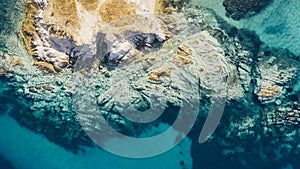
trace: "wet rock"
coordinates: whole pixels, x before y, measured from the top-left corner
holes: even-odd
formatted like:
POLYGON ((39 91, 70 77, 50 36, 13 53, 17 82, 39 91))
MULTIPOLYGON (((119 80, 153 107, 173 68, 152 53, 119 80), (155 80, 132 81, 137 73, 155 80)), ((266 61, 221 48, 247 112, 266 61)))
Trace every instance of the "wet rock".
POLYGON ((263 102, 269 101, 274 99, 275 98, 282 92, 282 88, 278 86, 273 83, 262 82, 260 85, 260 88, 257 94, 258 95, 258 99, 263 102))
POLYGON ((157 9, 156 10, 160 11, 158 12, 167 13, 172 13, 174 11, 181 11, 183 7, 187 4, 188 4, 189 0, 159 0, 157 5, 157 9))
MULTIPOLYGON (((259 158, 264 156, 268 153, 279 153, 273 146, 292 153, 290 146, 297 147, 298 138, 299 110, 299 93, 294 93, 293 86, 298 73, 299 62, 294 55, 288 52, 264 47, 258 37, 253 32, 228 26, 225 30, 220 21, 214 17, 214 13, 201 9, 186 10, 184 15, 167 19, 159 19, 152 17, 132 17, 124 22, 117 20, 110 22, 108 27, 103 29, 90 44, 85 44, 81 46, 74 46, 72 38, 62 30, 42 22, 42 15, 36 15, 36 23, 41 25, 32 36, 37 37, 32 44, 35 50, 36 66, 48 73, 62 72, 57 74, 41 74, 35 69, 25 67, 22 72, 17 65, 11 85, 18 86, 17 96, 31 104, 28 111, 14 112, 13 117, 22 125, 36 132, 44 134, 51 141, 73 151, 78 151, 81 144, 91 146, 91 142, 82 130, 96 130, 101 132, 106 130, 103 126, 107 121, 117 130, 134 136, 136 131, 133 123, 121 116, 120 112, 132 112, 138 116, 146 115, 149 107, 156 109, 168 107, 168 104, 180 107, 183 101, 201 100, 206 105, 200 106, 199 116, 204 117, 210 104, 208 99, 214 94, 221 96, 227 95, 228 100, 227 115, 219 132, 214 134, 212 138, 225 147, 226 153, 235 153, 248 164, 246 152, 254 152, 259 158), (72 70, 63 68, 70 67, 70 58, 78 58, 72 70), (287 144, 282 146, 279 139, 284 137, 287 144), (110 63, 115 64, 115 69, 107 69, 110 63), (254 143, 258 148, 249 147, 249 142, 254 143), (181 26, 180 31, 173 27, 181 26), (160 23, 167 24, 166 29, 160 23), (84 123, 79 124, 78 120, 84 123)), ((11 66, 4 59, 0 61, 3 72, 11 70, 11 66)))
POLYGON ((22 57, 18 57, 11 54, 9 54, 5 52, 0 52, 0 74, 9 77, 7 76, 11 76, 8 74, 17 70, 15 69, 21 69, 26 66, 22 57))
POLYGON ((186 19, 189 24, 198 26, 201 30, 202 29, 208 26, 219 27, 217 26, 218 22, 217 19, 214 15, 212 10, 206 8, 200 7, 194 8, 190 7, 186 9, 185 10, 184 14, 186 19))
POLYGON ((257 72, 259 72, 260 76, 257 80, 257 87, 255 91, 257 95, 259 100, 263 103, 275 102, 275 98, 279 97, 284 98, 290 94, 286 91, 289 86, 295 83, 296 78, 300 68, 296 60, 296 56, 289 52, 282 50, 275 50, 274 49, 272 53, 268 48, 262 48, 260 54, 262 55, 257 67, 257 72))
MULTIPOLYGON (((170 42, 166 41, 165 47, 155 52, 147 53, 138 60, 134 62, 129 62, 117 69, 111 70, 111 76, 103 83, 99 93, 98 102, 104 111, 108 111, 115 109, 117 114, 119 111, 126 112, 136 111, 138 117, 141 112, 137 112, 134 108, 145 109, 149 105, 154 109, 159 109, 169 103, 175 106, 179 106, 182 100, 199 99, 199 91, 195 87, 191 87, 190 84, 201 85, 203 94, 207 96, 213 93, 223 97, 227 90, 222 90, 226 82, 226 77, 228 76, 227 63, 224 57, 224 52, 220 44, 206 30, 201 32, 190 35, 187 38, 186 35, 179 35, 178 39, 184 39, 183 44, 173 45, 179 41, 177 40, 170 42), (194 64, 186 65, 185 67, 176 65, 172 55, 177 55, 178 46, 185 56, 186 53, 191 54, 190 58, 194 64), (126 91, 130 92, 130 94, 122 93, 126 91), (198 84, 200 78, 202 83, 198 84)), ((92 79, 88 79, 86 83, 91 83, 92 79)), ((130 122, 125 122, 130 127, 130 122)))

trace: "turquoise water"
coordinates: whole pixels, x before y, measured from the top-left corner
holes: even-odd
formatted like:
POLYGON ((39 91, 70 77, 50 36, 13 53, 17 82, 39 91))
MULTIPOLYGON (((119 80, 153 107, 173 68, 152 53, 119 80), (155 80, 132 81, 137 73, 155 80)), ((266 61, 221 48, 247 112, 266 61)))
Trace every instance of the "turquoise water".
POLYGON ((300 55, 300 33, 299 35, 300 28, 300 24, 299 20, 300 12, 299 8, 300 6, 300 0, 291 0, 287 1, 281 0, 275 0, 268 6, 262 11, 258 14, 252 17, 246 19, 242 19, 239 21, 235 21, 226 17, 225 14, 225 10, 222 4, 224 0, 212 0, 208 1, 200 0, 191 0, 193 5, 198 6, 196 5, 204 6, 208 8, 212 9, 220 16, 228 22, 240 28, 246 28, 255 31, 259 36, 262 41, 271 46, 275 47, 286 48, 298 55, 300 55))
MULTIPOLYGON (((42 136, 34 133, 22 127, 7 115, 5 115, 0 117, 0 122, 1 126, 0 131, 2 134, 0 141, 0 152, 4 157, 6 159, 10 160, 17 169, 93 169, 97 168, 110 169, 148 168, 155 169, 168 168, 181 169, 180 161, 184 161, 187 167, 191 168, 188 165, 192 163, 190 155, 191 140, 186 139, 177 147, 166 153, 152 158, 144 159, 128 159, 113 155, 99 148, 87 148, 85 153, 74 154, 71 152, 67 151, 61 147, 50 142, 42 136)), ((0 163, 1 169, 7 169, 2 167, 0 163)))
MULTIPOLYGON (((243 165, 242 156, 235 155, 223 157, 222 154, 225 149, 216 142, 212 144, 197 145, 193 139, 199 134, 198 128, 193 130, 189 137, 186 138, 179 144, 171 150, 158 156, 144 159, 130 159, 117 156, 109 153, 96 146, 92 147, 82 147, 86 151, 75 154, 51 142, 42 135, 35 133, 28 129, 23 127, 9 115, 13 111, 27 111, 26 106, 15 95, 17 89, 7 85, 7 80, 0 76, 0 131, 1 135, 0 140, 0 169, 9 169, 13 168, 20 169, 136 169, 219 169, 250 169, 254 168, 261 169, 299 169, 300 165, 297 161, 298 157, 287 157, 288 160, 280 162, 280 165, 274 164, 270 161, 269 168, 261 164, 260 157, 254 157, 248 160, 252 162, 249 166, 243 165)), ((258 34, 262 41, 271 46, 276 47, 286 48, 300 56, 300 0, 277 0, 259 14, 251 18, 238 21, 233 21, 225 17, 221 0, 209 1, 202 1, 191 0, 194 5, 202 5, 213 9, 228 22, 240 28, 247 28, 254 31, 258 34)), ((17 35, 24 13, 24 2, 16 0, 7 1, 0 0, 0 49, 7 52, 26 56, 21 40, 17 35)), ((300 77, 298 77, 299 81, 294 87, 294 91, 300 91, 300 77)), ((226 116, 224 121, 220 126, 226 128, 226 116)), ((248 145, 254 149, 256 145, 248 145)), ((236 143, 238 148, 239 141, 237 139, 236 143)), ((232 107, 238 107, 233 104, 232 107)), ((198 127, 202 125, 198 123, 198 127)))

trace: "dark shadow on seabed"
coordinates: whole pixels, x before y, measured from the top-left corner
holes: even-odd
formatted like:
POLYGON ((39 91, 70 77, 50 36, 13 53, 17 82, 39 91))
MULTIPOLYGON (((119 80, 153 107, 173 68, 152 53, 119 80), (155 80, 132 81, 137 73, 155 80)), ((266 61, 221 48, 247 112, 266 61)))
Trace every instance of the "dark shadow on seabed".
MULTIPOLYGON (((7 85, 7 79, 4 79, 0 74, 0 116, 2 116, 11 112, 12 111, 18 111, 22 108, 18 105, 17 97, 15 97, 14 93, 12 88, 7 85)), ((0 168, 3 169, 15 169, 15 167, 13 165, 13 163, 5 159, 4 155, 0 154, 0 168)), ((1 126, 3 124, 0 124, 0 128, 1 126)))
POLYGON ((6 160, 0 153, 0 165, 1 169, 15 169, 15 168, 11 162, 6 160))

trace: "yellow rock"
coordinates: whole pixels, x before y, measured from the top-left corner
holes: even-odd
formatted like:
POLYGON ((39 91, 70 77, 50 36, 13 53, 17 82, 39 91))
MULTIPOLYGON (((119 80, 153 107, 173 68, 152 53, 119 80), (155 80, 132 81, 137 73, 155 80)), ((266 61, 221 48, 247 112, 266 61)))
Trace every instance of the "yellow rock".
POLYGON ((1 68, 0 66, 0 74, 3 74, 7 72, 7 70, 5 68, 1 68))
POLYGON ((260 89, 257 95, 259 96, 259 99, 264 101, 267 100, 271 100, 275 98, 281 93, 282 89, 278 86, 272 83, 264 82, 263 82, 260 87, 260 89))
POLYGON ((78 2, 82 4, 82 5, 87 11, 91 11, 95 10, 98 6, 99 0, 78 0, 78 2))
POLYGON ((174 54, 173 57, 174 61, 177 65, 182 66, 188 64, 193 64, 193 62, 190 56, 184 56, 176 54, 174 54))
POLYGON ((184 44, 180 44, 177 51, 178 54, 184 56, 192 55, 192 50, 185 45, 184 44))
POLYGON ((172 13, 175 9, 171 6, 170 1, 171 0, 156 0, 155 9, 157 12, 162 13, 168 13, 166 14, 172 13))
POLYGON ((178 54, 174 54, 173 57, 174 60, 177 65, 182 66, 188 64, 193 64, 193 62, 191 58, 192 56, 192 50, 190 48, 183 44, 181 44, 178 46, 177 53, 178 54))
POLYGON ((39 91, 44 92, 48 91, 49 92, 55 92, 55 90, 56 88, 52 86, 44 85, 42 86, 31 86, 27 89, 31 92, 34 93, 38 93, 39 91))
POLYGON ((119 18, 127 17, 131 15, 135 15, 136 14, 136 10, 135 3, 131 2, 129 3, 124 0, 107 0, 101 5, 100 12, 101 18, 102 16, 103 21, 108 23, 114 20, 121 19, 119 18))
POLYGON ((24 65, 23 61, 21 59, 17 59, 13 61, 12 66, 13 66, 16 67, 14 66, 19 66, 23 67, 24 65))
POLYGON ((26 17, 23 23, 22 24, 22 29, 23 30, 19 31, 19 34, 22 38, 26 49, 29 54, 29 55, 33 55, 33 52, 32 43, 38 35, 37 34, 35 30, 34 21, 34 15, 36 14, 37 8, 33 3, 29 3, 27 8, 26 17))
POLYGON ((171 71, 171 68, 157 68, 159 69, 155 69, 149 72, 149 80, 151 80, 156 82, 160 82, 162 81, 161 78, 167 76, 169 76, 171 71))
POLYGON ((55 70, 53 65, 49 63, 45 62, 35 62, 34 65, 37 66, 38 69, 45 73, 52 73, 56 74, 57 72, 55 70))
MULTIPOLYGON (((52 11, 52 15, 57 21, 61 21, 61 23, 68 23, 74 27, 76 27, 78 24, 78 17, 77 13, 76 0, 50 0, 51 7, 52 11)), ((50 9, 49 7, 48 9, 50 9)))

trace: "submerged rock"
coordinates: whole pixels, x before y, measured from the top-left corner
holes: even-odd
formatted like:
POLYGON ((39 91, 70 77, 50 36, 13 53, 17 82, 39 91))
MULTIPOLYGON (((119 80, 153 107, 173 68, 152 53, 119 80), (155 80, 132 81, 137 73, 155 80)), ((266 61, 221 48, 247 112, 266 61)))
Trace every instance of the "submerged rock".
POLYGON ((225 14, 229 17, 230 17, 235 20, 240 20, 240 19, 248 17, 254 15, 258 13, 273 1, 271 0, 242 0, 244 1, 236 0, 224 0, 223 5, 224 6, 227 13, 225 14))
POLYGON ((268 49, 264 49, 260 52, 261 56, 260 63, 259 61, 257 68, 259 73, 260 78, 257 79, 257 87, 255 91, 257 95, 259 100, 263 103, 273 102, 277 99, 278 100, 285 100, 285 97, 289 95, 287 91, 291 86, 291 85, 296 83, 297 75, 300 69, 300 67, 297 63, 296 57, 288 51, 280 50, 276 50, 271 51, 267 48, 268 49))
MULTIPOLYGON (((35 15, 23 24, 24 41, 35 60, 34 64, 29 58, 5 53, 0 55, 0 76, 10 79, 9 84, 17 87, 16 94, 21 100, 30 105, 27 111, 20 112, 16 111, 11 115, 22 125, 44 135, 51 141, 75 152, 79 151, 81 145, 93 146, 92 142, 84 132, 95 130, 101 132, 106 130, 103 124, 107 122, 118 131, 131 136, 139 136, 143 131, 143 127, 156 126, 153 122, 148 126, 135 123, 125 118, 122 112, 129 112, 131 118, 151 119, 153 117, 148 110, 163 110, 173 106, 179 108, 186 102, 192 104, 195 100, 205 104, 194 108, 199 110, 200 119, 206 116, 211 96, 226 96, 227 100, 226 117, 221 129, 210 138, 206 145, 213 144, 210 140, 214 140, 224 148, 224 154, 237 154, 246 164, 250 164, 247 152, 252 152, 263 159, 270 154, 281 156, 282 152, 272 149, 274 145, 295 154, 299 151, 298 139, 299 109, 299 92, 293 90, 293 86, 299 76, 299 58, 286 50, 270 48, 266 47, 255 33, 245 29, 238 29, 217 18, 214 13, 209 10, 201 8, 190 8, 176 14, 157 16, 147 14, 138 16, 127 17, 120 20, 114 18, 99 30, 94 33, 90 41, 80 44, 65 29, 44 21, 43 10, 43 1, 36 1, 34 9, 35 15), (285 144, 279 141, 284 136, 285 144), (252 148, 249 143, 254 144, 257 148, 252 148), (48 74, 37 71, 36 67, 48 74), (290 146, 294 147, 293 151, 290 146)), ((157 122, 171 123, 169 117, 157 122)), ((184 1, 173 1, 177 5, 184 1)))

